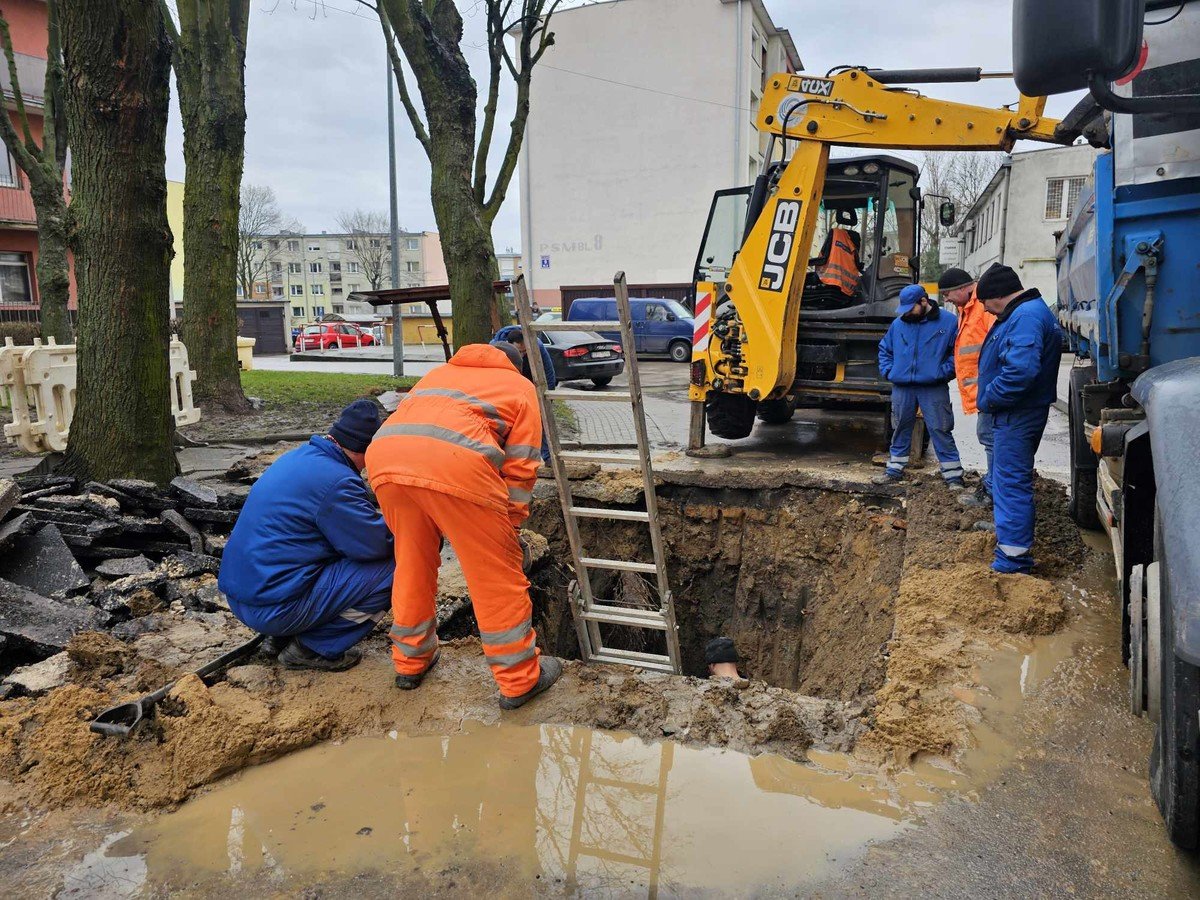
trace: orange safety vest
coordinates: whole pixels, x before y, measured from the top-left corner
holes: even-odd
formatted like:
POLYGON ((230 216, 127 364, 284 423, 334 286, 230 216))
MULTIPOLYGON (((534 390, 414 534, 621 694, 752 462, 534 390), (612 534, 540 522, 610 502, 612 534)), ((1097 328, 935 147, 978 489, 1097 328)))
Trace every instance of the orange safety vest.
POLYGON ((861 275, 857 265, 853 242, 847 230, 835 227, 831 232, 830 246, 825 264, 816 267, 817 277, 825 284, 837 287, 840 291, 848 296, 852 296, 858 288, 861 275))
POLYGON ((973 288, 971 298, 967 304, 956 311, 959 323, 955 344, 955 363, 956 377, 965 414, 971 415, 977 413, 977 387, 979 367, 979 356, 985 337, 995 321, 995 316, 988 312, 977 298, 973 288))
POLYGON ((436 368, 419 380, 375 436, 365 455, 368 475, 372 488, 388 482, 433 490, 507 513, 512 525, 519 525, 527 516, 541 456, 542 421, 534 385, 517 371, 502 350, 483 344, 462 346, 449 362, 436 368))

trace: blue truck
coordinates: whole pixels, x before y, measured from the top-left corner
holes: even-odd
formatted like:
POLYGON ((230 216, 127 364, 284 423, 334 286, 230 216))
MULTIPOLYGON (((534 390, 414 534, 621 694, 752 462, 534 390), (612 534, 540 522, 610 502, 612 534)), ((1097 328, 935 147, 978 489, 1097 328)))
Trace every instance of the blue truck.
POLYGON ((1069 384, 1071 513, 1080 526, 1106 530, 1113 547, 1121 592, 1131 713, 1147 716, 1157 725, 1149 765, 1151 789, 1173 842, 1190 851, 1200 846, 1200 58, 1200 0, 1014 0, 1014 74, 1022 93, 1040 95, 1086 89, 1088 93, 1059 126, 1067 137, 1079 135, 1107 150, 1097 156, 1091 181, 1057 244, 1059 317, 1076 357, 1069 384))

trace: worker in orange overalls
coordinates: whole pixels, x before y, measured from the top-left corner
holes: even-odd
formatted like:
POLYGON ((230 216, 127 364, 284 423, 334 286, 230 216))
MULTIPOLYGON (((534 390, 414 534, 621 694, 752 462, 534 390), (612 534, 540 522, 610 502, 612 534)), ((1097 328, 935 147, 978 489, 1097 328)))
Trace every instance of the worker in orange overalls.
POLYGON ((991 479, 993 448, 992 414, 978 411, 976 402, 980 352, 985 337, 995 321, 995 316, 988 312, 975 295, 976 281, 966 270, 952 267, 944 271, 938 282, 939 299, 956 306, 959 324, 954 348, 956 376, 965 415, 978 414, 977 436, 985 451, 987 469, 974 493, 959 494, 959 503, 973 507, 991 506, 991 479))
POLYGON ((852 296, 858 290, 861 278, 861 272, 858 264, 859 240, 856 233, 842 227, 835 227, 829 231, 822 254, 813 262, 817 276, 822 283, 837 287, 845 296, 852 296))
POLYGON ((518 528, 528 515, 540 457, 542 422, 534 386, 521 375, 521 354, 512 344, 496 342, 462 346, 450 361, 422 377, 376 435, 366 454, 367 475, 395 541, 395 573, 392 596, 394 624, 391 631, 397 688, 415 689, 439 658, 435 601, 442 536, 452 544, 462 567, 480 631, 484 653, 500 690, 500 708, 513 710, 550 687, 562 673, 561 662, 538 654, 518 528))

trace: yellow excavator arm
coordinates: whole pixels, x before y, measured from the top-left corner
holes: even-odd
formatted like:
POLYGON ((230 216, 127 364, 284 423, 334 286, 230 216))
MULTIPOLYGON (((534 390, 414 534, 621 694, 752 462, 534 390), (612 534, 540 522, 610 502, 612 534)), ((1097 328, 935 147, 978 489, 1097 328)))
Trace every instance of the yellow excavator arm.
POLYGON ((738 314, 725 331, 725 340, 697 347, 697 358, 705 362, 705 384, 692 387, 692 400, 703 401, 708 390, 742 393, 757 401, 785 396, 792 386, 796 368, 796 345, 804 277, 813 242, 831 146, 940 150, 1010 150, 1017 139, 1064 143, 1054 135, 1058 121, 1043 118, 1044 98, 1021 97, 1016 112, 932 99, 914 91, 881 83, 866 70, 849 69, 827 78, 782 73, 769 78, 756 123, 761 131, 783 141, 785 158, 791 142, 795 148, 742 244, 725 285, 715 285, 715 292, 731 300, 738 314))

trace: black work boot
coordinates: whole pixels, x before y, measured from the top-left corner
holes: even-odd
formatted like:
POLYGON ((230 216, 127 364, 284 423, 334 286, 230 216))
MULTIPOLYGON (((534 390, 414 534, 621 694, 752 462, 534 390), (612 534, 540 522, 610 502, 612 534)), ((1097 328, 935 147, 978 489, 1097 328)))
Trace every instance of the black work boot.
POLYGON ((329 658, 306 648, 297 639, 293 639, 278 656, 279 662, 289 669, 309 669, 327 671, 344 671, 356 665, 361 659, 361 653, 356 650, 349 650, 335 658, 329 658))
POLYGON ((961 505, 972 508, 988 508, 992 506, 992 499, 981 481, 973 493, 962 492, 957 499, 961 505))
POLYGON ((424 678, 438 662, 441 654, 439 648, 435 653, 428 665, 423 671, 415 675, 399 674, 395 675, 395 686, 400 689, 405 690, 413 690, 420 686, 424 678))
POLYGON ((554 657, 539 656, 540 672, 537 683, 528 691, 516 697, 507 697, 502 695, 499 699, 499 704, 502 710, 512 710, 518 708, 549 688, 558 680, 562 673, 562 662, 554 657))
POLYGON ((290 642, 291 638, 287 636, 283 636, 267 635, 259 647, 259 651, 262 655, 273 658, 278 657, 290 642))

